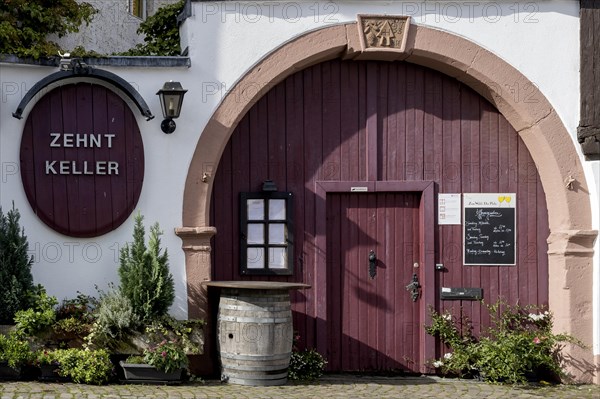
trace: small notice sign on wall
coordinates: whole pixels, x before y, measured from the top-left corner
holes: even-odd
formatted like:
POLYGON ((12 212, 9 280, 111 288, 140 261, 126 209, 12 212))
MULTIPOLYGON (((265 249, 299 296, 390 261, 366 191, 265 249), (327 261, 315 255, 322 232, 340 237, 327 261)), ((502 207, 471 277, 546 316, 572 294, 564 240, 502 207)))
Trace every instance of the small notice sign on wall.
POLYGON ((438 196, 438 225, 461 225, 461 194, 456 193, 448 194, 443 194, 441 192, 438 196))
POLYGON ((516 194, 509 193, 468 194, 464 193, 464 220, 463 229, 464 265, 516 265, 516 194))

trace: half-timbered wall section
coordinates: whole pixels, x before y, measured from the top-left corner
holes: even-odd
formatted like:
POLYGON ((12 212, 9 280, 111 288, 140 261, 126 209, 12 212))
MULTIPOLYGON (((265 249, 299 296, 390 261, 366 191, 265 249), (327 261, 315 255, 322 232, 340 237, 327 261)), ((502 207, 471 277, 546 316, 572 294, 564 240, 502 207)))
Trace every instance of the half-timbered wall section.
MULTIPOLYGON (((317 182, 433 181, 436 193, 481 193, 508 192, 517 194, 517 260, 515 266, 462 266, 462 226, 434 226, 435 263, 444 264, 444 271, 436 271, 434 280, 424 283, 424 290, 433 290, 436 308, 460 310, 474 322, 476 332, 489 321, 483 316, 478 301, 439 301, 440 287, 482 287, 485 302, 493 302, 502 297, 512 302, 548 304, 548 269, 546 240, 549 234, 545 198, 535 165, 524 144, 503 116, 488 102, 463 84, 441 73, 408 63, 340 61, 334 60, 315 65, 292 75, 274 87, 250 109, 237 126, 224 152, 215 175, 211 219, 218 232, 214 239, 213 280, 237 280, 257 278, 240 275, 239 256, 238 192, 259 191, 264 180, 272 179, 280 191, 291 191, 295 197, 295 273, 289 277, 268 277, 272 279, 302 282, 318 287, 324 283, 317 278, 327 278, 327 296, 311 289, 293 294, 294 322, 303 346, 316 347, 331 358, 330 369, 336 370, 393 368, 414 371, 419 367, 394 354, 398 347, 415 347, 414 337, 406 326, 411 323, 424 323, 418 317, 407 323, 403 307, 413 307, 410 294, 404 287, 410 282, 414 258, 404 252, 418 252, 418 218, 420 193, 391 194, 329 193, 324 197, 317 195, 317 182), (378 275, 370 280, 367 259, 368 248, 377 246, 386 258, 378 265, 378 275), (356 258, 331 255, 344 249, 348 253, 359 247, 356 258), (348 317, 348 313, 359 312, 361 301, 367 304, 360 317, 348 317), (350 352, 343 356, 338 353, 340 342, 348 345, 350 352), (390 334, 400 337, 380 343, 370 333, 382 339, 390 334), (370 360, 360 364, 353 359, 364 353, 370 360), (387 240, 398 249, 391 251, 380 246, 387 240), (327 222, 326 231, 318 231, 323 214, 327 222), (326 234, 326 246, 316 242, 316 237, 326 234), (323 333, 328 337, 325 346, 318 342, 323 333), (343 273, 352 273, 354 284, 343 273), (317 314, 327 314, 326 323, 317 314), (319 313, 322 306, 327 307, 327 313, 319 313), (367 325, 370 332, 359 332, 367 325), (325 275, 318 268, 328 268, 325 275)), ((427 306, 421 297, 414 306, 427 306)), ((413 358, 417 355, 405 352, 404 357, 413 358)), ((420 268, 434 268, 433 263, 420 268)))

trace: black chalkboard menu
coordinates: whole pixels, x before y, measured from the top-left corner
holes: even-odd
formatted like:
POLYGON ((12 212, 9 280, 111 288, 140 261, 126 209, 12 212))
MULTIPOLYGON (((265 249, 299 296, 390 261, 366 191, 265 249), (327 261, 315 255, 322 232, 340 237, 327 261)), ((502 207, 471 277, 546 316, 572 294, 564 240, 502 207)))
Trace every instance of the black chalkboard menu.
POLYGON ((516 194, 495 193, 487 194, 464 194, 463 229, 464 265, 516 265, 516 250, 516 194))

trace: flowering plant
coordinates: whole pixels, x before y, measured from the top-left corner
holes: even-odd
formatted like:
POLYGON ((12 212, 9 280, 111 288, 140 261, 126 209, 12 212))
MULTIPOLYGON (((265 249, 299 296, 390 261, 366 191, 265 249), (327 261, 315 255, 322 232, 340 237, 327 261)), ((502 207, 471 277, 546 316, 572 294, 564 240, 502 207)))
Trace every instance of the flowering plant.
POLYGON ((38 351, 35 356, 34 364, 38 366, 43 365, 52 365, 57 366, 59 363, 59 361, 55 351, 46 349, 42 349, 38 351))
POLYGON ((288 368, 288 378, 291 380, 314 380, 322 376, 327 362, 320 353, 313 349, 309 349, 299 350, 301 336, 296 332, 294 332, 292 350, 289 367, 288 368))
POLYGON ((148 364, 156 368, 165 372, 172 372, 187 367, 188 363, 188 359, 182 346, 176 341, 164 340, 159 343, 144 350, 143 357, 144 363, 148 364))
POLYGON ((443 357, 432 362, 433 366, 444 374, 453 374, 461 376, 479 374, 480 378, 493 382, 519 383, 524 382, 533 375, 557 380, 564 376, 560 366, 560 351, 565 343, 582 345, 578 340, 567 334, 556 334, 552 332, 552 313, 533 305, 524 306, 510 305, 501 300, 494 304, 483 306, 490 313, 491 326, 477 338, 471 334, 471 322, 464 317, 456 318, 448 312, 441 314, 431 311, 432 324, 425 328, 428 334, 438 336, 451 352, 446 353, 443 357))

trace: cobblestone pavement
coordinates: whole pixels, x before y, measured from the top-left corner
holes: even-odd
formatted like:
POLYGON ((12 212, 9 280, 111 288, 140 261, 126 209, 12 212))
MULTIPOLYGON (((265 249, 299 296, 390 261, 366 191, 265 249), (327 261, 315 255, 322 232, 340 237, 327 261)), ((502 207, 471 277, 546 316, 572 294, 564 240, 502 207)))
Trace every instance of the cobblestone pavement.
POLYGON ((381 377, 342 375, 328 375, 313 383, 298 384, 294 383, 276 387, 251 387, 228 384, 212 381, 174 386, 126 385, 91 386, 66 383, 0 382, 0 399, 139 399, 170 398, 193 399, 197 398, 252 399, 286 399, 293 398, 346 399, 381 399, 386 398, 427 399, 436 398, 455 399, 507 398, 514 399, 551 398, 566 399, 600 399, 600 386, 581 385, 543 386, 512 386, 492 385, 470 380, 443 379, 435 377, 381 377))

